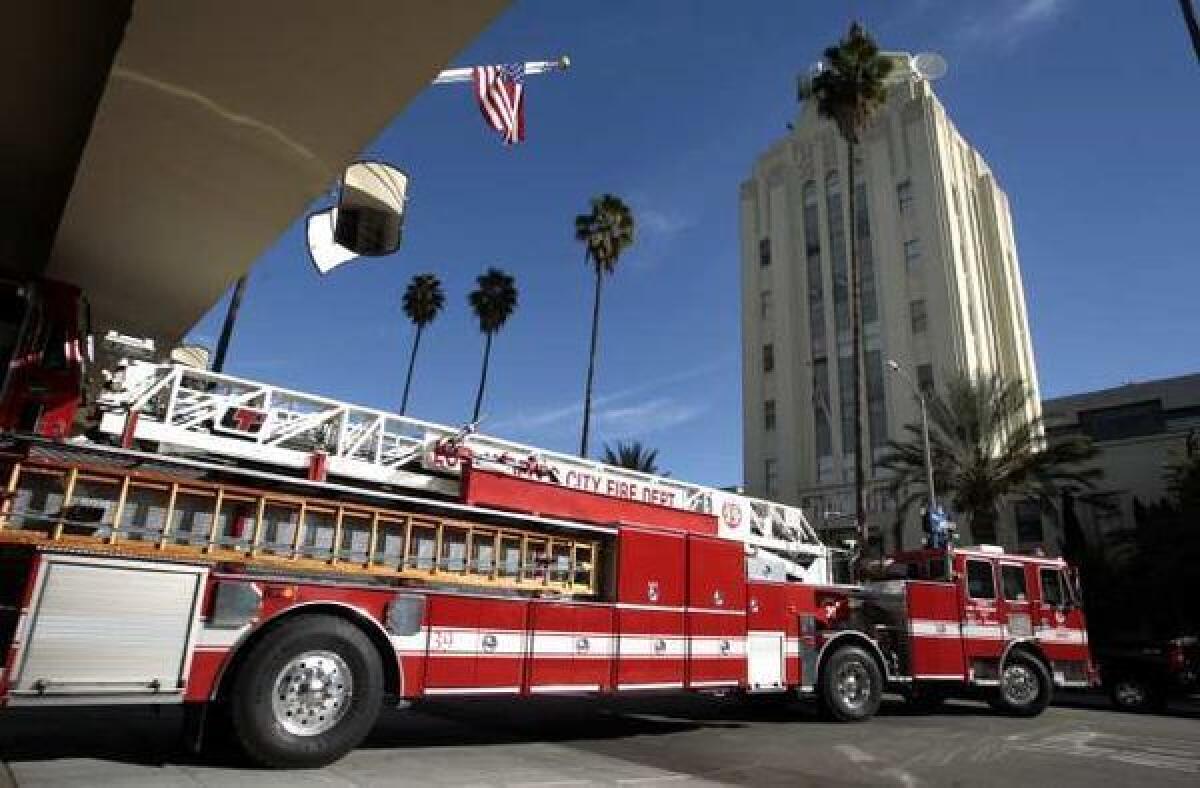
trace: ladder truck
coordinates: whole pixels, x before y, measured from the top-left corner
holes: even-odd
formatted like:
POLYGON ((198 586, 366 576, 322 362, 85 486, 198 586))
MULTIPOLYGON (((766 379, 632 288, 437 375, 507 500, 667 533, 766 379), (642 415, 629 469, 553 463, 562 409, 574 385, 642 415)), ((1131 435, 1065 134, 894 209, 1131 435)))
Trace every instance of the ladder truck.
POLYGON ((1006 554, 997 548, 917 550, 896 556, 886 579, 852 586, 833 577, 834 552, 822 544, 800 509, 670 478, 629 471, 480 434, 152 358, 128 359, 92 394, 87 383, 94 354, 83 296, 70 286, 47 281, 4 285, 0 362, 6 370, 0 403, 0 706, 8 708, 108 704, 183 704, 195 741, 218 725, 257 763, 281 768, 329 764, 364 740, 383 706, 430 698, 690 692, 812 698, 836 721, 866 720, 890 688, 925 706, 951 695, 980 695, 1011 715, 1036 715, 1058 688, 1090 685, 1094 677, 1077 591, 1062 560, 1006 554))

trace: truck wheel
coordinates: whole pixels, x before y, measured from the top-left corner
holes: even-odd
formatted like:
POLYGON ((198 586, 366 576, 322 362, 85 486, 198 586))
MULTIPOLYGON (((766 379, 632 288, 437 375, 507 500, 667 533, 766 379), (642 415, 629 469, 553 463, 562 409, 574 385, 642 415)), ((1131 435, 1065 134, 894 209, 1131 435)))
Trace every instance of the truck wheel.
POLYGON ((1150 711, 1163 706, 1163 700, 1161 695, 1153 685, 1145 679, 1137 676, 1121 676, 1111 683, 1110 690, 1110 696, 1115 707, 1123 711, 1142 713, 1150 711))
POLYGON ((383 671, 378 652, 364 633, 352 623, 332 615, 303 615, 285 623, 253 646, 238 672, 230 696, 230 715, 235 738, 249 758, 261 765, 271 767, 314 767, 329 764, 353 749, 366 737, 378 717, 383 697, 383 671))
POLYGON ((828 659, 822 669, 818 702, 824 715, 838 722, 853 722, 867 720, 876 713, 880 705, 884 679, 873 657, 860 647, 848 645, 838 648, 828 659))
POLYGON ((1051 679, 1046 669, 1040 661, 1030 656, 1018 653, 1010 656, 1001 671, 997 693, 992 706, 1003 712, 1014 716, 1031 717, 1041 714, 1051 701, 1053 690, 1051 679))

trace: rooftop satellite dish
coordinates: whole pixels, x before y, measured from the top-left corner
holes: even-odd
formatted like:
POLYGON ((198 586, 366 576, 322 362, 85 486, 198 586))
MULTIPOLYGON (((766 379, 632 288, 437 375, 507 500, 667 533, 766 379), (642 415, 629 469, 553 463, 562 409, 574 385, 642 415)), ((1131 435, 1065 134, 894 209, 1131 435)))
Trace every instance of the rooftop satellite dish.
POLYGON ((926 52, 915 55, 912 60, 912 69, 920 76, 929 81, 938 79, 945 75, 948 68, 947 61, 939 54, 931 52, 926 52))

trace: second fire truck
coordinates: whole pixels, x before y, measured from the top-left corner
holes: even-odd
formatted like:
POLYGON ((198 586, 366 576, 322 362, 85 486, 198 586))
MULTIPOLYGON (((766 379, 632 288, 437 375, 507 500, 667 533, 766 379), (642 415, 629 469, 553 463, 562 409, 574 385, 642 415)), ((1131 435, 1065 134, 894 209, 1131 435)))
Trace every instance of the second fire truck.
POLYGON ((1036 715, 1048 704, 1056 687, 1084 687, 1094 680, 1080 604, 1068 569, 1061 560, 1004 554, 999 548, 920 550, 894 556, 886 579, 858 586, 835 582, 832 556, 797 508, 610 466, 179 364, 127 360, 91 400, 84 395, 91 348, 84 301, 69 285, 3 284, 0 484, 0 706, 184 704, 197 732, 220 724, 256 762, 272 766, 313 766, 333 761, 363 741, 385 703, 451 696, 513 696, 686 691, 810 697, 836 721, 869 719, 889 687, 924 705, 951 695, 980 695, 1008 714, 1036 715))

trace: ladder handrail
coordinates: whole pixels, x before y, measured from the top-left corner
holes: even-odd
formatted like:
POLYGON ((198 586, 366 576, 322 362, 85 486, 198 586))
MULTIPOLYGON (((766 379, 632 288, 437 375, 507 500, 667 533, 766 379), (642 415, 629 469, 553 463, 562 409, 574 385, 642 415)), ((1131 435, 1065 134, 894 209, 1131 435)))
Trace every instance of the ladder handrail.
POLYGON ((241 434, 236 438, 244 447, 246 440, 277 448, 306 434, 327 430, 332 435, 309 434, 309 440, 339 458, 365 462, 380 468, 395 468, 421 456, 438 444, 461 448, 494 462, 527 460, 550 461, 567 468, 676 492, 684 504, 673 508, 717 514, 715 501, 734 499, 747 505, 751 520, 747 531, 757 526, 756 543, 780 548, 787 543, 797 548, 822 544, 800 508, 667 477, 619 467, 476 432, 234 376, 176 364, 154 364, 135 360, 126 366, 126 374, 134 378, 132 389, 106 391, 99 402, 106 411, 139 412, 139 420, 152 420, 187 431, 196 429, 211 416, 215 421, 231 407, 260 408, 266 415, 256 434, 241 434), (166 395, 161 417, 144 412, 148 405, 166 395), (186 401, 187 422, 179 423, 178 401, 186 401), (261 397, 261 405, 250 405, 261 397))

